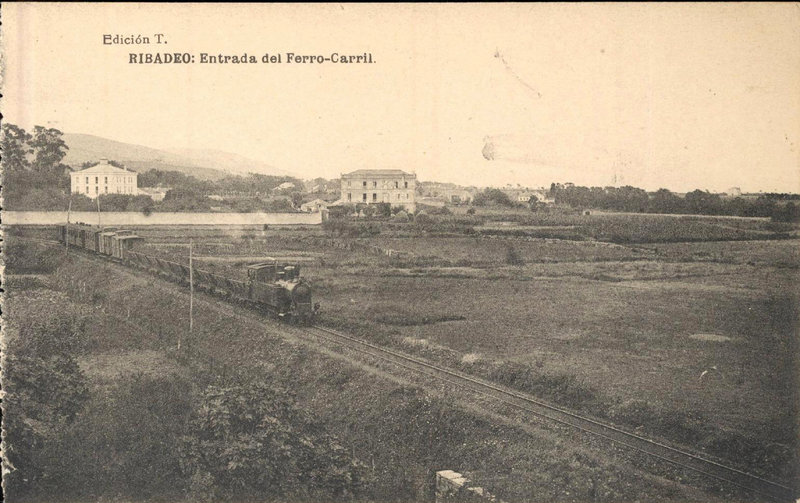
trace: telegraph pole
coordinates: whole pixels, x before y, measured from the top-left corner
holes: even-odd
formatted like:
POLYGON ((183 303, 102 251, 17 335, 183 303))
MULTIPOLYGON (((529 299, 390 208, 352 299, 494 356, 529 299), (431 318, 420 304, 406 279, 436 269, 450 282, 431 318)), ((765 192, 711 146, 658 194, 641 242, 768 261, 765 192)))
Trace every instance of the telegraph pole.
POLYGON ((194 290, 193 285, 193 242, 190 238, 189 251, 189 271, 190 293, 190 336, 193 331, 193 294, 194 290))
POLYGON ((71 197, 70 197, 68 205, 67 218, 66 223, 67 223, 64 236, 65 240, 66 252, 64 253, 68 254, 69 248, 69 225, 70 221, 71 203, 72 202, 71 197))

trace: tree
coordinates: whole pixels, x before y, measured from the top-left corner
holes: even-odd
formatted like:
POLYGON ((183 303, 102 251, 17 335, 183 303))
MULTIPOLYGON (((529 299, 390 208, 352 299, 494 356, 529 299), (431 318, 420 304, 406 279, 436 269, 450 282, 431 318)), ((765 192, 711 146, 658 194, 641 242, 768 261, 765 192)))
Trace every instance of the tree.
MULTIPOLYGON (((1 143, 4 172, 4 195, 7 208, 18 208, 26 203, 30 191, 41 191, 48 192, 52 189, 63 192, 69 187, 68 167, 61 163, 68 148, 61 137, 62 133, 56 129, 35 126, 33 135, 28 134, 21 127, 7 123, 2 126, 2 139, 1 143)), ((49 197, 44 199, 47 205, 45 209, 64 209, 52 207, 57 201, 49 197)))
MULTIPOLYGON (((125 169, 124 165, 121 163, 117 161, 109 159, 108 164, 121 169, 125 169)), ((81 164, 81 169, 83 169, 94 166, 98 163, 95 161, 87 161, 81 164)))
POLYGON ((29 145, 31 137, 25 130, 13 124, 7 123, 2 124, 2 138, 0 138, 0 149, 2 149, 2 157, 4 173, 8 176, 13 173, 21 173, 30 170, 30 163, 27 156, 33 152, 29 145))
POLYGON ((772 215, 772 220, 779 222, 791 222, 793 223, 800 222, 800 206, 798 206, 793 202, 789 201, 784 205, 776 207, 772 215))
POLYGON ((31 187, 30 174, 31 165, 28 157, 32 152, 28 143, 32 137, 25 130, 13 124, 5 123, 2 126, 2 138, 0 138, 0 145, 2 158, 3 176, 3 194, 6 208, 17 208, 21 202, 25 200, 25 192, 31 187))
POLYGON ((300 209, 299 208, 303 202, 303 194, 300 192, 292 192, 290 196, 291 202, 293 207, 296 208, 300 209))
POLYGON ((181 187, 168 190, 159 208, 165 211, 181 211, 204 210, 210 210, 210 205, 209 200, 203 195, 191 189, 181 187))
POLYGON ((514 205, 508 195, 499 189, 493 188, 488 188, 483 191, 476 194, 473 200, 473 204, 477 206, 481 206, 494 205, 510 207, 514 205))
POLYGON ((656 213, 682 213, 684 201, 682 199, 666 189, 662 188, 655 192, 652 196, 649 202, 649 211, 656 213))
MULTIPOLYGON (((153 201, 149 196, 145 195, 117 194, 101 194, 99 197, 101 211, 118 211, 122 212, 129 211, 143 211, 144 209, 153 205, 153 201)), ((73 206, 76 204, 73 199, 73 206)))
POLYGON ((391 217, 392 213, 392 209, 390 203, 378 203, 377 206, 377 215, 388 218, 389 217, 391 217))
POLYGON ((722 207, 721 198, 716 194, 712 194, 707 191, 702 191, 698 189, 686 194, 685 199, 686 206, 689 212, 693 214, 719 214, 722 207))
POLYGON ((68 147, 62 138, 62 132, 56 129, 39 126, 35 126, 33 137, 29 144, 33 151, 34 157, 32 165, 34 170, 38 175, 38 183, 51 184, 63 186, 68 184, 68 178, 65 174, 69 168, 61 162, 65 156, 68 147))

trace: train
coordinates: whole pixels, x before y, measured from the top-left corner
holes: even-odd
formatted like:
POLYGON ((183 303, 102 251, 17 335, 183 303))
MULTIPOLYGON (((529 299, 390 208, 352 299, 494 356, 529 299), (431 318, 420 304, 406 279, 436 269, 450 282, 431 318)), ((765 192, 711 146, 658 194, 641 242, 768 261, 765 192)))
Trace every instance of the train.
POLYGON ((176 263, 136 249, 144 239, 129 230, 80 224, 67 224, 59 227, 59 240, 66 246, 77 248, 134 267, 147 270, 153 273, 184 284, 188 283, 190 279, 196 288, 242 302, 291 322, 308 324, 315 318, 319 310, 319 304, 312 304, 312 290, 310 285, 300 277, 300 265, 268 258, 263 262, 247 266, 247 280, 241 281, 193 267, 191 271, 187 265, 176 263))

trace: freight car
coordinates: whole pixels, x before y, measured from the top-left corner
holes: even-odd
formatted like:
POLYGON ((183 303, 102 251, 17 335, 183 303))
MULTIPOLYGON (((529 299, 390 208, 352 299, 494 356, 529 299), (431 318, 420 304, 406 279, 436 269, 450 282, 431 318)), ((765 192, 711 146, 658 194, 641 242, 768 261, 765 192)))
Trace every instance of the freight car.
MULTIPOLYGON (((295 264, 279 263, 276 259, 271 261, 247 266, 247 281, 240 281, 194 268, 191 273, 194 284, 198 288, 248 303, 285 319, 298 322, 309 322, 319 309, 319 304, 312 304, 312 292, 310 286, 300 278, 300 267, 295 264)), ((131 231, 112 228, 102 228, 80 224, 69 224, 60 227, 60 238, 63 243, 114 259, 127 265, 142 268, 183 283, 189 282, 190 272, 187 266, 166 260, 159 257, 134 250, 135 245, 144 240, 131 231)))

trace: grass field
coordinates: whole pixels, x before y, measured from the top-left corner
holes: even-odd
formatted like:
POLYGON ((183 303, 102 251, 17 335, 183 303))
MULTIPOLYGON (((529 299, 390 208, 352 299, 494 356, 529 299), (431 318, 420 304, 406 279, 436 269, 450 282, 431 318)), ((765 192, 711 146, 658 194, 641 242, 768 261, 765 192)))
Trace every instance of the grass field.
MULTIPOLYGON (((459 235, 402 237, 382 234, 353 241, 407 253, 401 259, 327 247, 312 234, 279 232, 263 238, 234 238, 232 247, 210 246, 203 253, 288 254, 313 251, 322 260, 305 265, 304 276, 313 284, 316 298, 323 305, 322 322, 389 344, 393 344, 538 393, 566 405, 740 462, 744 468, 789 478, 796 468, 790 454, 796 447, 794 426, 797 415, 797 285, 800 257, 796 240, 777 240, 647 243, 628 246, 601 242, 548 239, 492 239, 459 235), (543 389, 539 384, 552 378, 566 382, 570 391, 543 389), (512 267, 507 262, 509 248, 513 248, 521 263, 512 267), (722 341, 693 337, 699 334, 721 335, 722 341)), ((217 271, 237 274, 238 265, 214 263, 217 271)), ((659 236, 662 228, 642 225, 659 236)), ((658 222, 679 219, 657 216, 658 222)))
MULTIPOLYGON (((571 407, 584 410, 747 464, 747 469, 778 473, 787 479, 793 477, 792 453, 796 451, 798 343, 798 259, 794 242, 757 242, 656 246, 657 256, 630 262, 630 257, 645 255, 631 251, 624 261, 593 262, 595 255, 581 259, 582 250, 577 243, 573 251, 559 254, 559 263, 535 263, 542 255, 526 253, 527 242, 516 246, 529 263, 515 267, 504 265, 498 250, 494 268, 483 264, 489 247, 476 246, 461 251, 472 267, 392 269, 391 265, 309 270, 328 322, 374 337, 441 354, 441 358, 541 393, 535 378, 530 384, 515 374, 571 378, 576 387, 590 391, 593 400, 572 399, 554 392, 551 398, 571 407), (650 414, 615 413, 641 401, 652 410, 650 414), (717 334, 729 338, 724 343, 692 338, 698 334, 717 334), (732 449, 733 438, 747 445, 732 449), (671 420, 660 424, 661 415, 671 420)), ((433 250, 452 250, 452 243, 431 246, 423 239, 415 251, 412 239, 405 249, 429 256, 433 250)), ((448 251, 439 257, 452 260, 458 252, 448 251)))
MULTIPOLYGON (((11 356, 18 357, 28 338, 38 341, 32 356, 48 363, 43 347, 76 364, 67 368, 86 388, 58 378, 65 368, 36 374, 36 383, 59 390, 53 403, 76 406, 74 420, 53 422, 40 417, 33 421, 35 442, 22 442, 17 422, 5 440, 15 447, 14 460, 33 460, 37 476, 26 483, 15 474, 8 501, 219 501, 430 501, 432 473, 446 467, 464 471, 507 501, 631 501, 635 499, 683 501, 705 501, 713 497, 640 472, 618 459, 606 459, 544 431, 532 434, 463 409, 412 386, 393 382, 283 339, 261 325, 245 322, 231 315, 224 305, 219 310, 196 304, 195 331, 189 339, 186 332, 188 299, 178 286, 120 270, 98 260, 75 254, 70 258, 40 244, 21 247, 11 239, 11 252, 28 258, 9 269, 6 328, 11 356), (256 480, 247 469, 251 463, 268 462, 277 450, 270 447, 261 455, 245 430, 225 441, 220 455, 258 453, 245 464, 235 458, 218 468, 208 431, 221 425, 206 420, 197 429, 197 414, 226 404, 224 396, 252 383, 260 383, 269 409, 268 425, 285 422, 294 428, 276 438, 294 448, 334 441, 344 447, 334 451, 337 464, 354 458, 359 474, 358 493, 326 492, 348 482, 338 470, 313 493, 307 489, 310 471, 331 466, 314 460, 286 474, 301 485, 269 484, 247 499, 238 496, 256 480), (187 470, 187 463, 202 464, 219 475, 217 479, 187 470), (199 459, 190 447, 200 439, 203 443, 199 459), (184 336, 184 351, 175 351, 177 336, 184 336), (289 401, 289 413, 274 406, 289 401), (225 390, 208 400, 208 390, 225 390), (78 405, 67 399, 74 395, 83 398, 78 405)), ((223 433, 249 418, 246 414, 222 414, 223 433)), ((19 390, 12 374, 12 399, 21 400, 20 392, 41 392, 40 388, 19 390)), ((254 398, 233 396, 234 405, 255 407, 254 398)), ((11 416, 19 417, 22 406, 15 401, 11 416)))
MULTIPOLYGON (((371 237, 336 239, 405 252, 401 258, 330 247, 320 230, 250 230, 239 234, 210 229, 140 229, 140 233, 164 256, 185 262, 188 236, 194 240, 196 253, 209 256, 313 255, 315 261, 304 264, 303 275, 314 287, 315 302, 322 304, 321 322, 527 390, 557 403, 672 442, 678 442, 772 478, 797 479, 799 362, 798 325, 800 250, 797 239, 764 239, 776 230, 767 221, 637 215, 616 217, 598 214, 582 241, 538 238, 500 239, 390 227, 371 237), (623 229, 635 244, 616 244, 590 239, 604 228, 623 229), (696 241, 706 235, 712 241, 696 241)), ((476 217, 563 228, 586 225, 585 216, 531 217, 529 212, 476 217)), ((243 266, 234 262, 203 263, 202 267, 241 278, 243 266)), ((794 235, 797 229, 781 227, 780 233, 794 235)))

